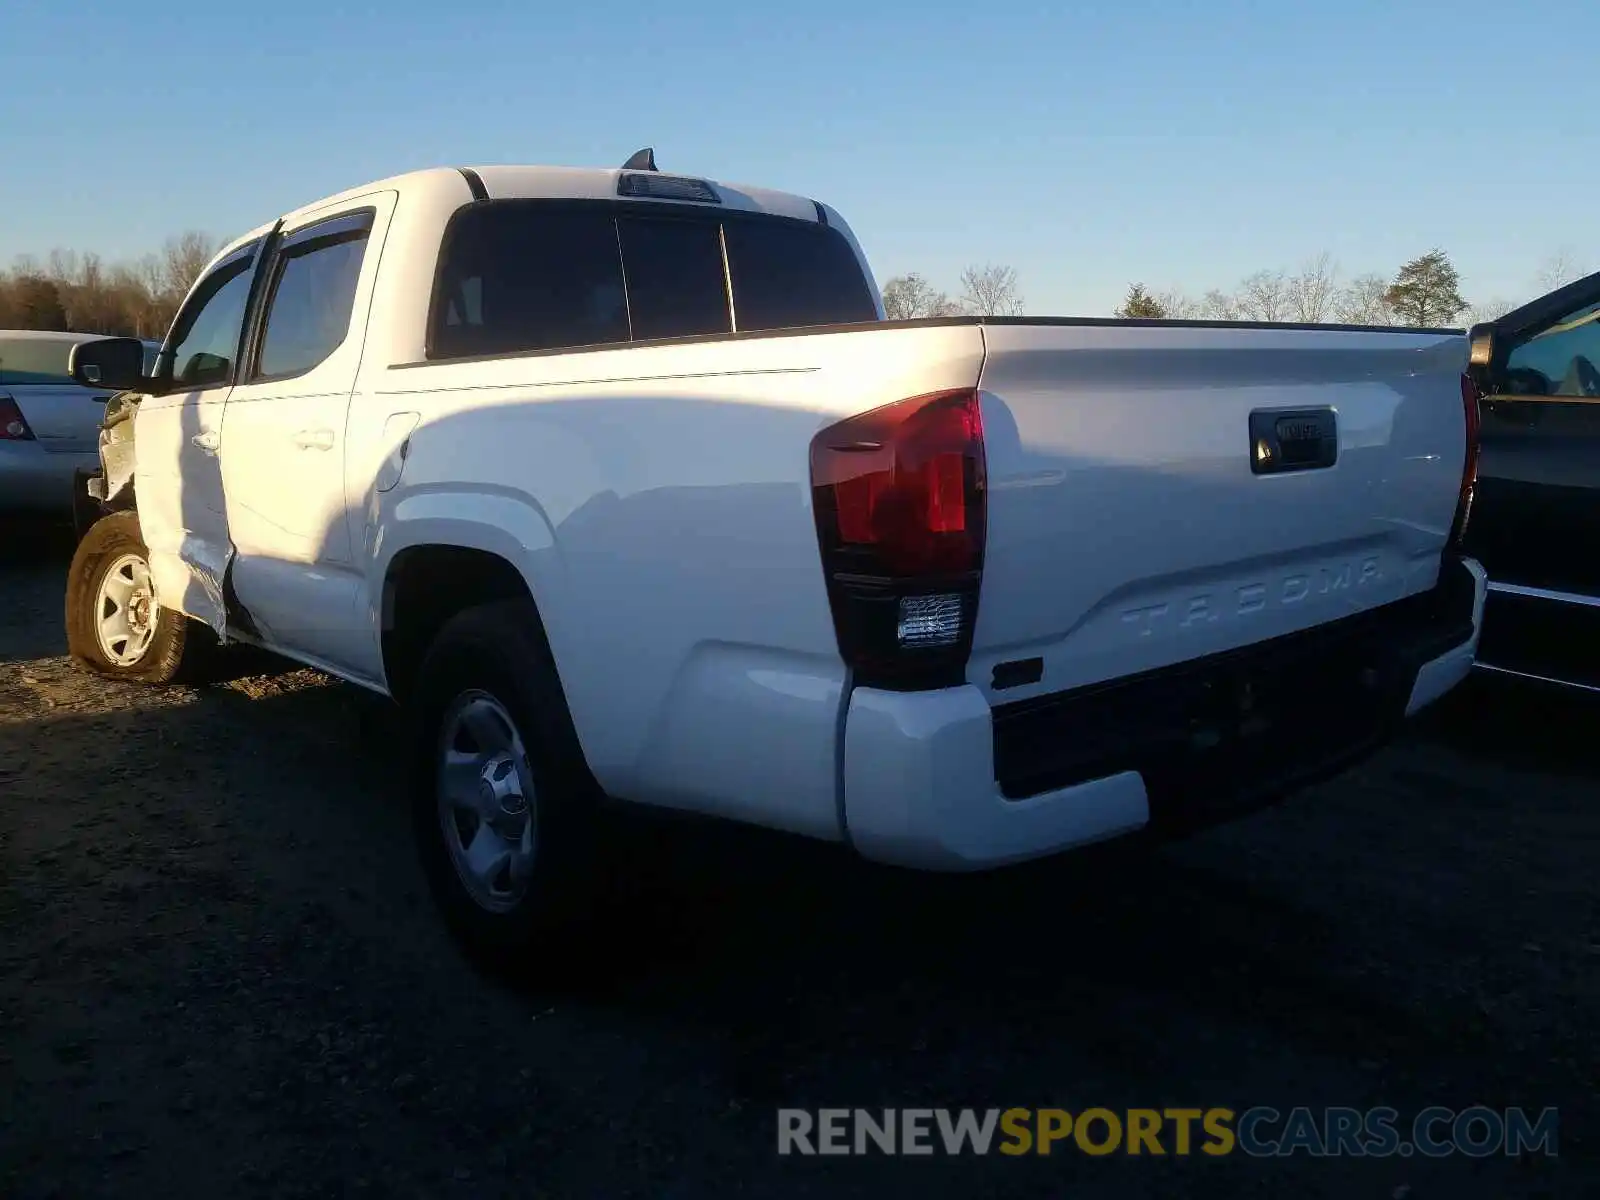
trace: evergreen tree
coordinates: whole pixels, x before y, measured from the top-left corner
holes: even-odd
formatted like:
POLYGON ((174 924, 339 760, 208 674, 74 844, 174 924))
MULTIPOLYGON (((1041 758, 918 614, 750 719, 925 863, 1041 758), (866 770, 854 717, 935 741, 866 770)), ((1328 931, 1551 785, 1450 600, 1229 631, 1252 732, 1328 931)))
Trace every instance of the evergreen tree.
POLYGON ((1384 296, 1384 301, 1402 322, 1415 326, 1437 325, 1453 319, 1467 306, 1459 291, 1458 273, 1443 250, 1435 249, 1403 265, 1384 296))
POLYGON ((1116 312, 1117 317, 1130 318, 1161 319, 1168 315, 1164 307, 1158 299, 1149 293, 1142 283, 1134 283, 1130 288, 1123 304, 1116 312))

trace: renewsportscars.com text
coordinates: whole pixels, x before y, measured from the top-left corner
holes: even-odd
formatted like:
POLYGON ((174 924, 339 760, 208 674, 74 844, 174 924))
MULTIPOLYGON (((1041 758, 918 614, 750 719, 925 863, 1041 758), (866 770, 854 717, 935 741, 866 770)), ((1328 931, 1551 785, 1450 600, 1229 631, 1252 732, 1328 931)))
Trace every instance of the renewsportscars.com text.
POLYGON ((1229 1108, 1033 1109, 778 1109, 778 1154, 783 1155, 1050 1155, 1054 1150, 1091 1155, 1204 1156, 1421 1157, 1557 1154, 1558 1110, 1427 1107, 1408 1119, 1392 1108, 1294 1108, 1288 1111, 1259 1106, 1237 1111, 1229 1108))

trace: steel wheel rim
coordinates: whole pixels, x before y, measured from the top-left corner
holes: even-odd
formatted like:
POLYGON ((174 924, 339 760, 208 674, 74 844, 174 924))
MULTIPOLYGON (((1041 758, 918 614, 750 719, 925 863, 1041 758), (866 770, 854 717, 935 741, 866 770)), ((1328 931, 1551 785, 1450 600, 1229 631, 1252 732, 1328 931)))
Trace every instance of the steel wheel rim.
POLYGON ((94 613, 97 641, 102 654, 114 665, 125 668, 136 665, 148 652, 156 630, 160 609, 155 597, 148 563, 142 555, 130 553, 117 558, 102 577, 97 593, 94 613))
POLYGON ((445 710, 436 755, 436 796, 441 833, 453 867, 465 890, 478 906, 491 913, 510 912, 525 896, 531 881, 537 829, 537 802, 525 748, 515 723, 503 704, 485 691, 471 690, 461 693, 445 710))

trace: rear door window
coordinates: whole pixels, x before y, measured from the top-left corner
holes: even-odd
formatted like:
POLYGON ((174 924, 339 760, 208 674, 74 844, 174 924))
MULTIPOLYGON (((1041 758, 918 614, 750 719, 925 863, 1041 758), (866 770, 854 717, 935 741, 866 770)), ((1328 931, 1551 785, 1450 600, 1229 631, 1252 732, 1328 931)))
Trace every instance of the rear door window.
POLYGON ((625 268, 628 302, 634 340, 729 333, 732 329, 719 228, 715 221, 625 217, 617 220, 625 268))
POLYGON ((328 358, 346 339, 372 218, 369 212, 332 219, 297 232, 287 239, 277 258, 262 345, 253 379, 284 378, 308 372, 328 358))
POLYGON ((837 229, 795 221, 729 221, 724 226, 728 263, 738 327, 741 331, 766 330, 875 320, 878 312, 853 249, 837 229))

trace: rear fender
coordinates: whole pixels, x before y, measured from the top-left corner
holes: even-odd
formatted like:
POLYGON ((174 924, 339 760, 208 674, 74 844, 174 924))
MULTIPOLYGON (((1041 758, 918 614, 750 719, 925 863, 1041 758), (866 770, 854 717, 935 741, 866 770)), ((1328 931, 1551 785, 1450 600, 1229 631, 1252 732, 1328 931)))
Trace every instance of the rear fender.
POLYGON ((362 550, 368 566, 368 620, 376 647, 388 616, 384 612, 385 583, 396 558, 405 550, 428 545, 481 551, 499 557, 514 568, 550 625, 553 618, 548 610, 559 607, 564 592, 553 530, 545 515, 531 497, 519 490, 492 486, 432 485, 369 493, 362 531, 362 550))

